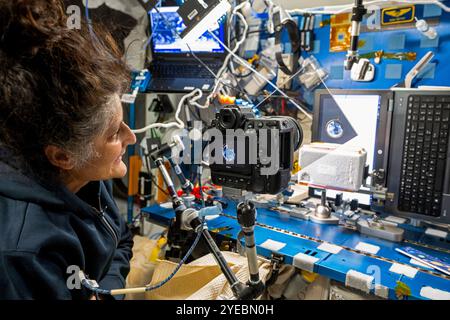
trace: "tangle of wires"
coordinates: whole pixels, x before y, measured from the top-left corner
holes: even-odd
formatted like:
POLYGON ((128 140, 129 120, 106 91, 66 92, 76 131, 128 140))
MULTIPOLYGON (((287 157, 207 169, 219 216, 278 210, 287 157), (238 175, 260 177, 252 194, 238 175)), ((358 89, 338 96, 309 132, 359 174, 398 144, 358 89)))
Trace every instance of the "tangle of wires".
MULTIPOLYGON (((152 174, 152 170, 150 164, 152 160, 151 161, 150 154, 150 150, 146 150, 148 151, 144 151, 144 163, 148 173, 150 179, 153 185, 154 185, 159 189, 157 190, 161 191, 164 195, 169 196, 169 193, 165 190, 160 187, 155 179, 154 175, 152 174)), ((151 133, 152 137, 151 135, 152 139, 154 136, 154 129, 152 129, 151 133)), ((147 195, 143 195, 144 197, 147 195)))
MULTIPOLYGON (((220 81, 220 79, 202 59, 197 56, 195 52, 191 49, 189 45, 187 45, 187 47, 190 53, 199 63, 206 70, 212 75, 215 79, 220 81)), ((238 81, 237 80, 238 86, 239 87, 235 87, 228 84, 222 81, 221 84, 226 87, 235 91, 241 96, 239 97, 246 97, 249 102, 251 102, 248 97, 247 94, 241 86, 240 86, 238 81)), ((155 7, 155 10, 158 14, 162 20, 164 24, 168 27, 170 27, 168 24, 167 18, 159 11, 158 7, 155 7)), ((171 32, 175 35, 181 37, 181 35, 173 28, 168 28, 173 31, 171 32)), ((229 24, 229 21, 225 22, 229 24)))
POLYGON ((165 284, 172 279, 186 261, 191 255, 193 251, 196 247, 201 237, 204 224, 205 218, 203 218, 201 227, 198 229, 196 237, 192 245, 189 249, 188 251, 173 271, 166 279, 155 285, 146 287, 145 291, 149 291, 157 289, 161 287, 165 284))
MULTIPOLYGON (((151 286, 147 286, 143 288, 141 288, 147 292, 157 289, 161 287, 173 278, 182 266, 191 255, 193 251, 196 247, 201 237, 204 225, 205 217, 202 220, 202 225, 196 230, 197 234, 195 239, 193 243, 185 255, 170 275, 165 279, 157 284, 151 286)), ((107 295, 111 295, 111 290, 107 290, 99 288, 94 286, 86 279, 82 279, 81 284, 85 287, 95 293, 97 299, 100 299, 99 294, 107 295)))

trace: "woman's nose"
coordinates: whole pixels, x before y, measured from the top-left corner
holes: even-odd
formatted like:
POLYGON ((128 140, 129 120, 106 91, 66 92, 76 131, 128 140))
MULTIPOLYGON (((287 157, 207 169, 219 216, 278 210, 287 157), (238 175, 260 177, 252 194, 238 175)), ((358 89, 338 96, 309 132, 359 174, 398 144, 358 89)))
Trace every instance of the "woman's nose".
POLYGON ((126 138, 124 140, 124 144, 128 145, 131 144, 135 144, 136 142, 136 137, 135 135, 128 126, 129 125, 125 125, 126 127, 126 138))

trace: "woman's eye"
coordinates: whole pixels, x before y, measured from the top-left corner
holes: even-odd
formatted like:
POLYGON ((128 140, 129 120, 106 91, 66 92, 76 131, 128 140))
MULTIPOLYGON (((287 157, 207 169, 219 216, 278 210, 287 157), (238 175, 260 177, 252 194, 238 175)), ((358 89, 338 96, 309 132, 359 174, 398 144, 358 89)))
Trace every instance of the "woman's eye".
POLYGON ((121 125, 118 130, 117 129, 116 133, 113 133, 115 134, 110 137, 113 139, 117 139, 119 136, 121 129, 121 125))

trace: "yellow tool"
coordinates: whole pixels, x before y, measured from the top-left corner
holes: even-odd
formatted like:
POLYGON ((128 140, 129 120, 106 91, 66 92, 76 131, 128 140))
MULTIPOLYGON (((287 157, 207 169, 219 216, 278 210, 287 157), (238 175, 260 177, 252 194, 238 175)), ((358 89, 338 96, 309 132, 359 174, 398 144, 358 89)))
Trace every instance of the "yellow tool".
POLYGON ((162 248, 167 244, 167 238, 163 236, 161 236, 158 240, 149 257, 149 261, 153 263, 158 259, 162 248))

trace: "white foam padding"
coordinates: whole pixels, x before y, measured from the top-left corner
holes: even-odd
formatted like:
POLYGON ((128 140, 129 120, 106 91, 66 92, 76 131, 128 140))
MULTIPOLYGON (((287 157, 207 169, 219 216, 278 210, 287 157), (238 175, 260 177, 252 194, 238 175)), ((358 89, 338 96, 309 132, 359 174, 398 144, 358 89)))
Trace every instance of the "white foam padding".
POLYGON ((427 228, 425 231, 425 234, 436 237, 446 239, 448 235, 448 233, 444 231, 431 228, 427 228))
POLYGON ((428 286, 426 287, 422 287, 420 293, 421 296, 432 300, 450 300, 450 292, 438 289, 436 289, 428 286))
POLYGON ((387 216, 384 220, 396 223, 397 224, 404 224, 406 221, 406 219, 404 218, 393 216, 389 215, 391 216, 387 216))
POLYGON ((314 270, 314 265, 319 259, 316 257, 311 256, 303 253, 297 253, 293 258, 293 266, 306 271, 313 272, 314 270))
POLYGON ((334 254, 335 254, 339 253, 342 249, 342 247, 333 244, 327 243, 322 243, 321 245, 317 247, 317 249, 334 254))
POLYGON ((346 275, 345 285, 353 288, 358 289, 364 292, 369 293, 373 286, 374 277, 372 276, 361 273, 355 270, 349 270, 346 275))
POLYGON ((278 251, 282 249, 282 248, 286 246, 286 244, 281 242, 276 241, 269 239, 260 245, 260 246, 272 251, 278 251))
POLYGON ((380 284, 376 284, 375 287, 375 295, 385 299, 388 299, 389 293, 389 288, 384 286, 380 284))
POLYGON ((380 247, 375 245, 369 244, 364 242, 360 242, 356 245, 355 249, 366 252, 372 254, 377 254, 380 249, 380 247))
POLYGON ((414 278, 416 275, 418 270, 415 268, 408 266, 396 263, 395 263, 390 267, 389 271, 399 274, 404 275, 410 278, 414 278))

